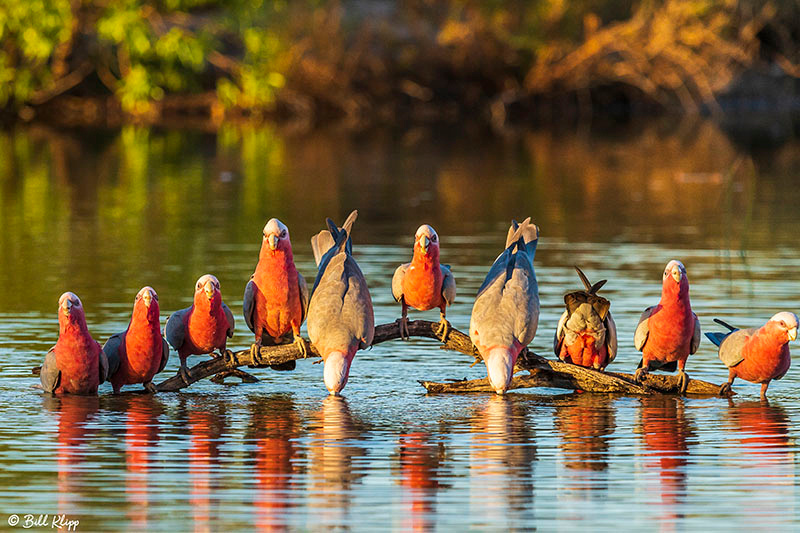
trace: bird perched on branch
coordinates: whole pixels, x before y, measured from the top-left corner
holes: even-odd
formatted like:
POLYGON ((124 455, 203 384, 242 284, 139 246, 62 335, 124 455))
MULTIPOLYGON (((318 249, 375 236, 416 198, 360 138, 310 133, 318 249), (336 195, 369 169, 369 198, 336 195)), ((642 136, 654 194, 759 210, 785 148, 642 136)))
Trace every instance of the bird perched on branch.
POLYGON ((351 364, 357 350, 370 347, 374 334, 374 319, 372 302, 365 278, 352 255, 351 230, 357 216, 357 211, 353 211, 340 229, 331 219, 327 219, 328 229, 312 237, 311 243, 318 270, 308 309, 307 326, 311 341, 321 354, 324 364, 324 380, 326 387, 332 395, 338 395, 347 383, 351 364))
POLYGON ((233 315, 227 305, 223 303, 220 291, 220 283, 214 275, 206 274, 199 278, 196 284, 192 306, 175 312, 169 318, 166 325, 166 338, 173 348, 177 350, 180 360, 179 374, 188 385, 192 376, 185 362, 189 355, 211 354, 215 349, 219 349, 221 354, 226 348, 227 338, 233 336, 235 324, 233 315))
POLYGON ((701 338, 701 328, 697 316, 692 312, 689 295, 689 283, 685 267, 680 261, 672 260, 667 264, 662 277, 662 295, 659 304, 648 308, 642 313, 635 332, 634 341, 636 349, 642 352, 643 356, 635 375, 636 382, 641 382, 646 374, 651 370, 679 371, 679 383, 681 392, 685 392, 688 385, 689 378, 685 371, 685 367, 688 356, 696 352, 701 338))
POLYGON ((472 311, 470 326, 470 338, 478 349, 485 362, 490 383, 498 394, 504 394, 513 376, 513 370, 519 353, 533 340, 538 326, 539 308, 538 287, 533 264, 539 233, 538 227, 527 218, 520 225, 513 221, 508 231, 505 250, 496 259, 478 292, 472 311))
POLYGON ((564 298, 566 309, 560 318, 554 340, 554 353, 563 361, 572 363, 580 366, 602 370, 615 358, 617 350, 617 335, 616 326, 610 312, 610 302, 596 293, 608 280, 602 280, 592 285, 582 271, 576 266, 575 268, 585 287, 584 291, 576 291, 566 294, 564 298))
POLYGON ((156 389, 152 382, 153 377, 165 368, 169 355, 169 345, 161 335, 160 322, 160 311, 157 292, 147 285, 136 294, 132 316, 128 328, 124 331, 110 337, 102 348, 109 361, 109 380, 112 384, 115 393, 119 392, 123 385, 142 383, 149 392, 155 393, 156 389))
POLYGON ((59 337, 56 345, 47 352, 40 373, 40 380, 44 391, 56 394, 64 393, 90 395, 97 394, 98 386, 108 377, 108 361, 99 343, 89 333, 81 300, 73 292, 65 292, 59 299, 58 319, 59 323, 59 337))
POLYGON ((712 343, 719 347, 719 357, 729 369, 728 381, 720 387, 720 395, 728 394, 736 377, 755 383, 761 383, 761 397, 765 399, 770 380, 780 380, 787 372, 791 363, 788 342, 796 340, 798 327, 798 317, 793 313, 784 311, 775 314, 762 328, 738 329, 718 319, 713 320, 730 330, 726 333, 713 332, 705 334, 712 343))
MULTIPOLYGON (((245 321, 249 328, 255 335, 255 342, 259 347, 263 344, 283 344, 288 340, 284 338, 291 332, 295 343, 303 355, 307 355, 306 343, 299 333, 308 308, 308 289, 305 280, 295 267, 288 228, 276 218, 271 218, 264 227, 262 243, 255 271, 245 289, 243 307, 245 321)), ((283 364, 270 366, 276 370, 294 370, 295 360, 283 364)))
POLYGON ((407 314, 408 306, 424 312, 438 306, 440 310, 440 323, 437 333, 446 339, 450 326, 446 318, 446 307, 453 304, 456 292, 455 280, 448 266, 440 265, 439 260, 440 248, 438 234, 431 226, 424 224, 416 230, 412 262, 400 265, 395 271, 392 281, 392 292, 394 299, 402 304, 402 316, 399 322, 401 339, 409 339, 407 314))

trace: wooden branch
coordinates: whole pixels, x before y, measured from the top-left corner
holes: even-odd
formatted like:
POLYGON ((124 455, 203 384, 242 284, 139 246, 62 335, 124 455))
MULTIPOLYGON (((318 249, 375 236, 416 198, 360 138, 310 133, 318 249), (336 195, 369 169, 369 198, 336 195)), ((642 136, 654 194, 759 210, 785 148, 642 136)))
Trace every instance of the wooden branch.
MULTIPOLYGON (((601 372, 558 361, 551 361, 526 350, 520 356, 515 371, 529 373, 516 376, 513 380, 510 389, 544 387, 604 393, 621 393, 634 395, 675 394, 679 393, 677 376, 647 374, 644 384, 636 383, 631 374, 601 372)), ((226 351, 224 355, 204 361, 191 368, 191 380, 186 384, 178 374, 157 385, 157 389, 163 392, 180 390, 198 381, 227 370, 232 370, 242 366, 261 368, 304 358, 300 349, 295 343, 275 346, 262 346, 259 350, 253 345, 248 349, 235 352, 226 351)), ((447 383, 419 382, 430 392, 493 392, 487 380, 481 379, 447 383)), ((439 348, 459 352, 472 357, 479 363, 482 358, 468 336, 460 331, 451 327, 446 340, 439 348)), ((409 336, 443 340, 437 333, 439 323, 422 320, 408 322, 409 336)), ((401 338, 398 323, 394 322, 376 326, 373 345, 401 338)), ((717 395, 720 386, 691 378, 688 385, 687 394, 717 395)), ((318 358, 322 356, 315 347, 307 342, 308 357, 318 358)))

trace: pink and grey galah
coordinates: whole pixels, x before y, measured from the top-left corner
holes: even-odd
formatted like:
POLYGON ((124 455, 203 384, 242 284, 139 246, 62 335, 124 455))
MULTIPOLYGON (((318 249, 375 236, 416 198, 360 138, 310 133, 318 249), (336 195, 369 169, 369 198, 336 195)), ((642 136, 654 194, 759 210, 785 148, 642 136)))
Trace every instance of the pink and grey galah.
MULTIPOLYGON (((273 218, 265 224, 259 258, 254 273, 246 286, 243 302, 243 311, 246 324, 255 335, 255 343, 260 346, 264 344, 270 345, 286 343, 288 337, 291 333, 293 342, 299 347, 304 356, 307 355, 306 343, 300 335, 300 330, 308 309, 308 288, 305 280, 295 267, 288 228, 279 219, 273 218)), ((295 360, 283 364, 270 366, 276 370, 295 370, 295 360)))
POLYGON ((99 343, 93 339, 87 327, 83 305, 78 296, 71 292, 65 292, 59 299, 58 319, 59 323, 59 337, 57 343, 48 352, 41 368, 40 378, 43 391, 55 394, 69 394, 92 395, 96 394, 99 386, 108 376, 108 361, 99 343))
POLYGON ((232 312, 222 300, 219 281, 215 276, 207 274, 200 277, 196 283, 192 306, 175 312, 169 317, 166 326, 166 339, 178 353, 180 360, 179 374, 188 385, 192 376, 185 362, 189 355, 209 354, 218 349, 222 353, 226 348, 227 338, 233 337, 235 324, 232 312))
POLYGON ((538 227, 527 218, 520 225, 513 221, 508 231, 505 249, 495 261, 479 290, 473 307, 470 324, 470 338, 478 349, 486 364, 489 382, 497 394, 504 394, 509 387, 518 355, 534 338, 538 326, 539 310, 538 287, 533 264, 539 233, 538 227))
POLYGON ((766 399, 766 393, 771 380, 780 380, 787 372, 791 363, 788 343, 797 339, 798 318, 794 313, 785 311, 775 314, 762 328, 738 329, 718 319, 714 321, 730 329, 728 333, 705 333, 712 343, 719 347, 719 357, 729 369, 728 381, 720 387, 720 395, 728 394, 736 377, 755 383, 761 383, 761 397, 766 399))
POLYGON ((162 336, 160 326, 160 311, 157 292, 148 285, 139 291, 135 298, 133 311, 128 328, 124 331, 110 337, 102 348, 109 361, 109 379, 116 394, 124 385, 141 384, 151 393, 155 393, 156 389, 152 382, 153 377, 165 368, 169 357, 169 345, 162 336))
POLYGON ((596 293, 608 280, 602 280, 592 285, 585 274, 576 266, 575 268, 586 290, 571 292, 565 295, 564 300, 566 308, 560 318, 554 340, 554 352, 562 361, 569 362, 580 366, 602 370, 615 358, 617 350, 617 336, 616 325, 610 313, 610 302, 596 293))
POLYGON ((692 312, 689 295, 689 283, 685 267, 680 261, 672 260, 665 267, 662 277, 662 295, 659 303, 646 309, 641 316, 635 332, 634 341, 636 349, 642 352, 643 356, 635 375, 636 381, 641 381, 649 371, 659 369, 667 371, 679 370, 680 388, 681 392, 686 392, 689 378, 685 371, 685 366, 689 355, 696 352, 701 338, 701 328, 697 316, 692 312))
POLYGON ((374 334, 374 317, 372 301, 365 278, 352 255, 351 230, 357 216, 357 211, 352 211, 340 229, 331 219, 327 219, 328 229, 312 237, 311 243, 318 271, 308 308, 307 325, 310 340, 322 355, 324 366, 324 382, 330 394, 338 396, 348 381, 350 369, 356 350, 370 347, 374 334))
POLYGON ((430 225, 422 224, 415 234, 412 262, 399 265, 392 278, 392 294, 396 301, 401 303, 402 315, 399 321, 401 339, 408 339, 408 325, 407 312, 409 307, 424 311, 438 307, 440 311, 440 323, 436 333, 446 339, 450 326, 446 318, 446 308, 454 302, 456 291, 455 279, 449 267, 439 263, 440 247, 438 235, 430 225))

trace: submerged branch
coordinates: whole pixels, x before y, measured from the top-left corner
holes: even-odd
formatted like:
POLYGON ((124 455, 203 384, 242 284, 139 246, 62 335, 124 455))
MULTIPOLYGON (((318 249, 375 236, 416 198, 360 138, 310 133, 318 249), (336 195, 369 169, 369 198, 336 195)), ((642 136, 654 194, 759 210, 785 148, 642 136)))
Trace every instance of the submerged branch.
MULTIPOLYGON (((547 387, 605 393, 621 393, 635 395, 647 395, 660 393, 675 394, 679 393, 677 376, 647 375, 644 384, 637 384, 630 374, 603 372, 557 361, 551 361, 525 350, 518 361, 516 372, 528 371, 526 375, 517 375, 512 382, 510 389, 537 387, 547 387)), ((191 379, 187 384, 178 374, 157 385, 157 390, 163 392, 180 390, 198 381, 225 371, 244 366, 259 368, 272 366, 304 358, 300 349, 295 343, 275 346, 252 346, 248 349, 235 352, 226 351, 224 355, 200 363, 190 369, 191 379)), ((456 351, 475 358, 476 362, 481 361, 481 356, 467 335, 451 327, 445 341, 437 332, 439 323, 422 320, 408 322, 408 335, 440 340, 442 349, 456 351)), ((419 382, 430 392, 493 392, 487 380, 481 379, 447 383, 419 382)), ((376 326, 372 345, 400 338, 398 322, 376 326)), ((712 383, 691 379, 688 386, 687 394, 717 395, 720 387, 712 383)), ((312 344, 307 343, 308 356, 317 358, 322 356, 312 344)))

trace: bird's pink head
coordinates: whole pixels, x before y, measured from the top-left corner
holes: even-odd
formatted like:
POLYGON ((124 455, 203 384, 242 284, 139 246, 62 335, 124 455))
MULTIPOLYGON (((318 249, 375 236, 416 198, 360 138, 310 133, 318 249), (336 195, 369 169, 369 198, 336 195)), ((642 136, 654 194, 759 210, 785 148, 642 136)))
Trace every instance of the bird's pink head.
POLYGON ((434 259, 438 260, 439 256, 439 241, 438 234, 430 225, 424 224, 417 229, 415 236, 414 255, 419 258, 434 259))
POLYGON ((793 341, 797 338, 798 322, 798 317, 793 313, 784 311, 776 314, 769 320, 768 325, 774 328, 783 335, 785 335, 785 342, 793 341))
POLYGON ((502 395, 507 391, 513 376, 513 371, 516 361, 518 353, 507 347, 497 346, 489 349, 484 359, 487 369, 488 378, 491 386, 497 393, 502 395))
POLYGON ((151 322, 154 320, 158 321, 160 318, 160 312, 157 292, 151 287, 145 286, 136 294, 134 305, 134 316, 141 316, 151 322))
POLYGON ((663 273, 662 288, 662 295, 670 295, 676 297, 681 297, 688 294, 689 288, 689 282, 685 267, 679 260, 671 260, 666 266, 663 273))
POLYGON ((331 395, 338 396, 348 382, 351 363, 356 350, 352 350, 352 355, 339 351, 330 352, 324 360, 324 380, 326 387, 331 395))
POLYGON ((217 278, 209 273, 199 278, 196 284, 194 299, 195 306, 199 304, 205 307, 209 304, 212 308, 221 304, 220 284, 217 278))
POLYGON ((263 230, 262 250, 262 254, 268 251, 273 252, 278 250, 291 251, 291 243, 288 228, 279 219, 273 218, 268 221, 263 230))
POLYGON ((78 326, 76 327, 86 328, 85 315, 82 303, 78 296, 71 292, 64 292, 59 299, 59 324, 62 331, 66 328, 78 326))

